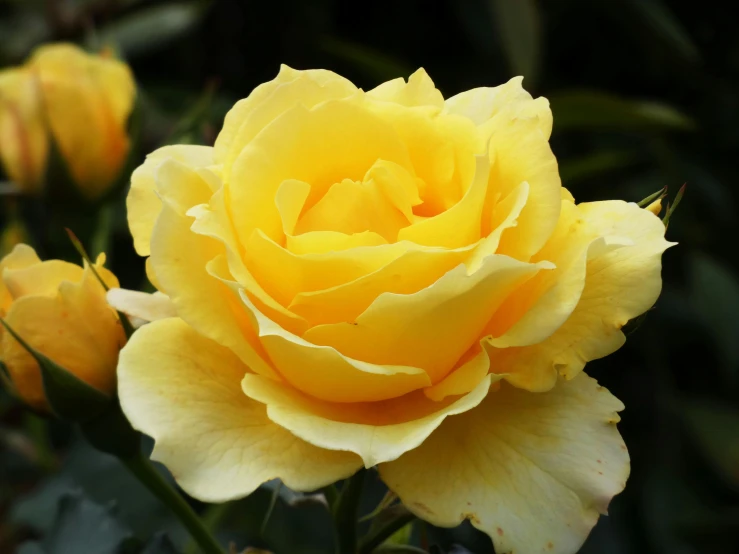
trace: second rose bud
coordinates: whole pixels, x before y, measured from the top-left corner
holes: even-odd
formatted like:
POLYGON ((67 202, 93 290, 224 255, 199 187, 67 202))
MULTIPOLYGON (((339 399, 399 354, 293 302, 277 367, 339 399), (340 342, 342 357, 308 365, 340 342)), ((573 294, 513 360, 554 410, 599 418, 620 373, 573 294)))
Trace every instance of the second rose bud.
POLYGON ((38 48, 24 65, 0 71, 0 160, 9 179, 26 194, 40 194, 49 184, 47 174, 55 144, 68 170, 69 175, 83 197, 91 201, 102 197, 117 180, 129 153, 130 141, 127 132, 128 120, 133 108, 136 92, 134 79, 127 65, 108 56, 89 54, 72 44, 56 44, 38 48))

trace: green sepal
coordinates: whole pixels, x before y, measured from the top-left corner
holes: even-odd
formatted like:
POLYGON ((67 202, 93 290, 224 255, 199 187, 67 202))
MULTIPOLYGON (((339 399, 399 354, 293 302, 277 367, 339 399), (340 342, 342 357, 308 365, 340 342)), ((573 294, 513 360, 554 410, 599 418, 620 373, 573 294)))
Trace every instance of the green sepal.
POLYGON ((686 188, 687 184, 683 184, 683 185, 679 190, 673 202, 668 204, 665 216, 664 215, 663 222, 666 229, 669 224, 671 218, 673 214, 677 208, 684 195, 686 188))
POLYGON ((648 196, 642 200, 636 203, 638 206, 644 208, 648 206, 658 199, 664 198, 667 194, 667 188, 666 186, 658 191, 648 196))
POLYGON ((112 399, 97 389, 86 383, 64 368, 33 348, 20 337, 7 323, 4 319, 0 318, 0 322, 11 335, 36 361, 40 367, 45 395, 51 409, 59 418, 76 422, 88 421, 99 415, 110 406, 112 399))

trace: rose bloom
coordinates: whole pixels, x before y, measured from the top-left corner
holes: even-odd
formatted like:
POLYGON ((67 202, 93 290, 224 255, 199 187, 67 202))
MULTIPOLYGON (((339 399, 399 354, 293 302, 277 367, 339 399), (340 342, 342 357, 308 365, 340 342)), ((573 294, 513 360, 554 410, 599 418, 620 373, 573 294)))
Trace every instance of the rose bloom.
POLYGON ((74 45, 61 43, 39 47, 24 65, 0 71, 0 159, 9 178, 26 193, 39 193, 44 185, 50 149, 50 139, 54 140, 67 165, 72 178, 84 197, 93 200, 103 195, 118 177, 130 151, 126 125, 135 100, 135 83, 127 65, 108 56, 89 54, 74 45))
MULTIPOLYGON (((125 334, 115 311, 107 304, 105 290, 89 266, 83 267, 59 260, 40 261, 34 249, 21 243, 0 261, 0 316, 27 344, 90 385, 107 394, 114 394, 116 384, 116 368, 120 348, 126 343, 125 334)), ((10 377, 13 391, 30 406, 42 411, 49 411, 40 369, 32 355, 4 329, 0 326, 0 358, 10 377)), ((108 287, 118 287, 116 276, 103 267, 105 256, 100 254, 94 268, 108 287)))
POLYGON ((615 425, 623 404, 581 371, 586 362, 612 353, 625 342, 620 327, 652 306, 661 290, 661 254, 668 246, 660 218, 634 204, 618 201, 576 204, 561 182, 548 140, 553 120, 546 98, 531 99, 518 78, 496 88, 477 88, 445 100, 423 70, 365 92, 333 72, 283 69, 231 109, 214 147, 168 146, 155 151, 134 174, 128 199, 129 221, 138 253, 148 257, 149 278, 172 300, 178 316, 144 325, 123 350, 118 369, 121 403, 134 426, 157 440, 153 457, 167 465, 181 486, 196 498, 215 503, 246 495, 274 477, 296 490, 313 490, 372 466, 412 512, 437 526, 455 526, 466 519, 491 537, 497 551, 574 553, 628 478, 630 458, 615 425))

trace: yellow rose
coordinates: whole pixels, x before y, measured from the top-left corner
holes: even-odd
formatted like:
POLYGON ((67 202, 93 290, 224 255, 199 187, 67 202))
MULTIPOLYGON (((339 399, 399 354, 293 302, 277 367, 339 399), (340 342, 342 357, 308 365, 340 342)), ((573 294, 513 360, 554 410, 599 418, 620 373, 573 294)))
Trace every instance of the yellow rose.
POLYGON ((260 86, 231 109, 214 147, 168 146, 155 151, 134 174, 128 202, 130 226, 138 253, 148 257, 150 277, 172 301, 179 315, 142 326, 122 352, 118 374, 121 405, 135 427, 156 438, 154 457, 168 466, 185 491, 205 501, 223 501, 248 494, 265 481, 278 477, 295 490, 313 490, 372 465, 412 512, 438 526, 454 526, 466 519, 492 537, 497 551, 574 553, 629 474, 628 452, 616 429, 621 402, 581 372, 586 362, 617 350, 625 340, 620 327, 652 306, 661 290, 661 253, 668 247, 662 222, 652 213, 622 201, 576 204, 561 183, 548 141, 553 121, 546 99, 532 99, 516 78, 499 87, 474 89, 445 100, 423 70, 365 92, 331 71, 297 71, 284 66, 275 80, 260 86))
POLYGON ((95 199, 104 194, 117 178, 128 155, 129 143, 126 128, 135 97, 135 84, 129 68, 123 63, 106 56, 91 55, 70 44, 56 44, 39 47, 24 66, 0 71, 0 158, 10 179, 28 193, 38 192, 43 187, 49 150, 49 133, 54 138, 75 182, 85 197, 95 199))
MULTIPOLYGON (((28 344, 82 380, 107 394, 114 393, 116 382, 115 370, 120 349, 125 343, 125 334, 114 310, 107 304, 104 289, 89 266, 82 267, 59 260, 41 261, 31 247, 21 243, 0 261, 0 316, 28 344)), ((0 359, 10 375, 15 392, 28 404, 40 410, 48 410, 40 369, 31 355, 5 330, 0 332, 0 359)), ((100 254, 94 268, 109 287, 118 287, 118 282, 115 276, 103 267, 105 256, 100 254)))

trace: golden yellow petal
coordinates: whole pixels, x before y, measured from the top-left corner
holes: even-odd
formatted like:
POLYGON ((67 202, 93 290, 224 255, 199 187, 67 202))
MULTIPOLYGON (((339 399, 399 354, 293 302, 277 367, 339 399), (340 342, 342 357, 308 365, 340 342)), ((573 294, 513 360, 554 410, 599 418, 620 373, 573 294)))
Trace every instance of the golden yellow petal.
MULTIPOLYGON (((115 390, 115 372, 119 349, 125 344, 125 334, 115 312, 106 302, 105 291, 88 266, 84 271, 75 265, 79 271, 76 281, 57 282, 57 294, 36 295, 31 294, 14 301, 5 318, 9 325, 31 346, 84 381, 104 392, 111 393, 115 390)), ((34 358, 6 332, 2 338, 2 355, 18 393, 28 403, 39 408, 44 408, 46 404, 39 368, 34 358)), ((31 267, 40 267, 52 262, 45 262, 31 267)))
POLYGON ((294 179, 308 183, 311 189, 304 208, 311 208, 332 185, 344 179, 361 180, 377 159, 389 160, 407 168, 411 167, 406 147, 392 127, 356 100, 341 101, 328 101, 309 109, 299 104, 284 112, 267 126, 244 148, 225 177, 228 189, 228 207, 241 244, 248 244, 254 230, 259 229, 268 237, 280 244, 284 236, 280 214, 275 203, 276 192, 285 180, 294 179))
POLYGON ((284 329, 266 317, 256 308, 246 294, 242 293, 242 297, 251 314, 261 342, 270 360, 281 376, 295 388, 318 399, 334 402, 368 402, 398 397, 430 384, 428 376, 423 370, 416 367, 397 365, 378 365, 345 356, 333 348, 314 344, 284 329))
POLYGON ((0 71, 0 159, 9 178, 25 192, 38 193, 43 183, 47 162, 48 146, 48 132, 42 106, 42 99, 40 86, 37 76, 28 68, 15 68, 0 71))
POLYGON ((322 70, 298 71, 283 65, 278 75, 274 80, 261 84, 246 98, 236 103, 226 116, 223 128, 215 143, 215 159, 228 170, 238 157, 240 153, 259 132, 283 113, 300 104, 309 109, 318 104, 328 100, 344 98, 356 93, 357 89, 350 81, 330 71, 322 70))
POLYGON ((382 84, 369 91, 367 95, 378 100, 396 103, 407 107, 422 106, 434 106, 441 109, 444 105, 444 98, 424 69, 420 68, 409 77, 407 82, 402 78, 397 78, 382 84))
POLYGON ((482 331, 493 314, 510 292, 541 270, 550 266, 524 263, 504 256, 488 256, 476 273, 468 274, 465 265, 460 265, 423 290, 408 295, 383 293, 353 322, 319 325, 306 331, 304 338, 312 343, 334 347, 346 356, 376 364, 396 364, 422 368, 427 371, 433 384, 439 382, 454 366, 456 362, 468 349, 479 341, 482 331))

